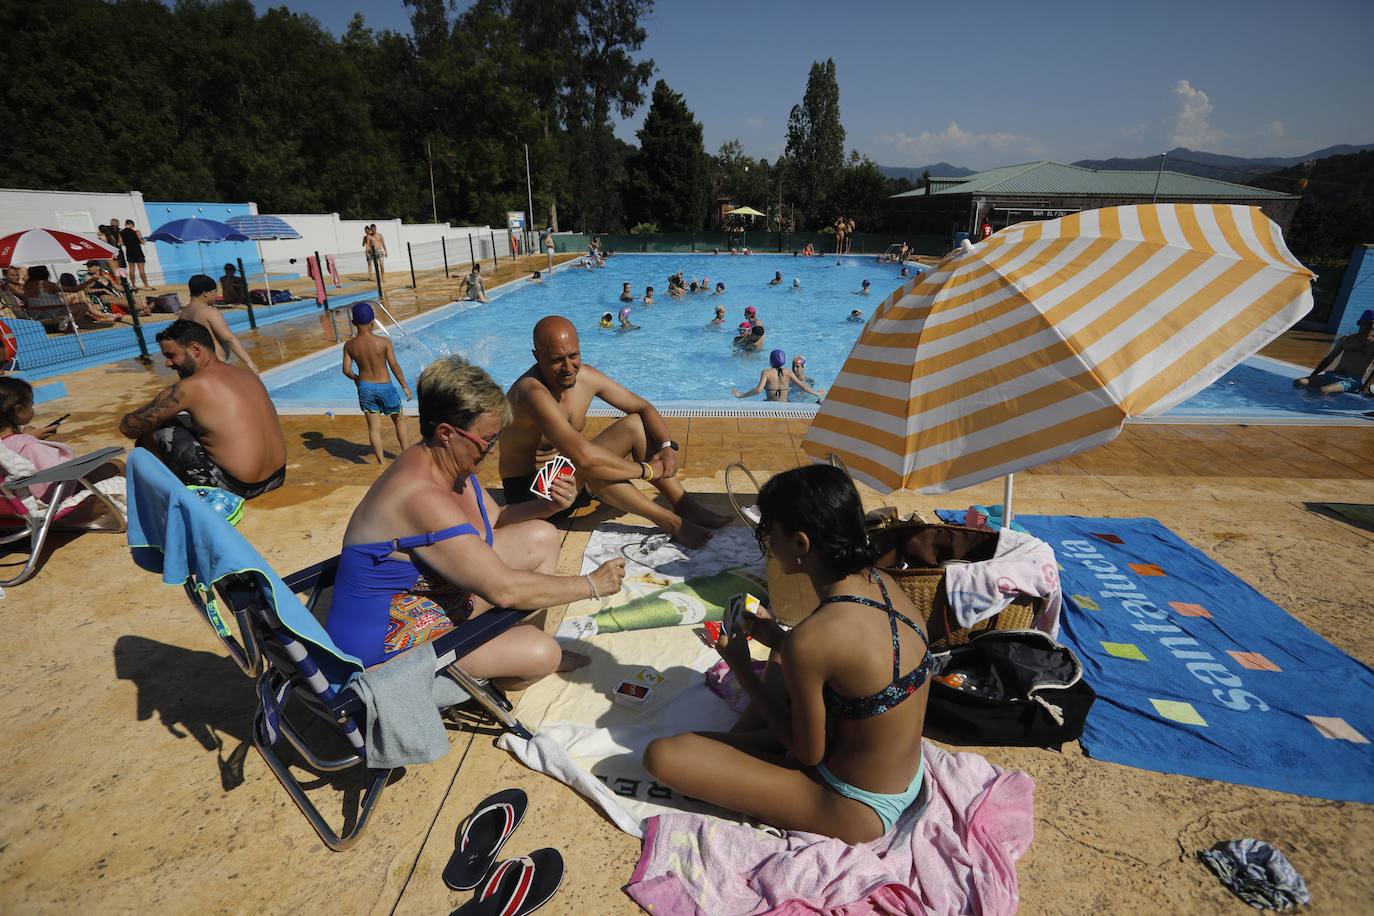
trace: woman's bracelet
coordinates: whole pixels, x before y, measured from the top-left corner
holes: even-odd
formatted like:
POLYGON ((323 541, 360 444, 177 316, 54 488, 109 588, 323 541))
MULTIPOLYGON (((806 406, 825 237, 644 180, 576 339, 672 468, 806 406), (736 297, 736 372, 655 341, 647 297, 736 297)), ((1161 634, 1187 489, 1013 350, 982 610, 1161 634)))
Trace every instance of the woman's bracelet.
POLYGON ((583 578, 587 581, 591 593, 590 597, 594 600, 600 600, 601 597, 593 579, 590 574, 584 574, 583 578))
POLYGON ((646 461, 641 461, 640 463, 642 470, 641 479, 648 481, 652 481, 655 476, 652 466, 646 461))

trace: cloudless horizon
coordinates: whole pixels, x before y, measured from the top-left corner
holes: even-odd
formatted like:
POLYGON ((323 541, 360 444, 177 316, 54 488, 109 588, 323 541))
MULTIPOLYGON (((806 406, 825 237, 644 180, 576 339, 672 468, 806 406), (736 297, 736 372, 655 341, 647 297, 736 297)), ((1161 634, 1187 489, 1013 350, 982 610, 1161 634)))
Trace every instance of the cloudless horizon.
MULTIPOLYGON (((660 2, 644 23, 648 36, 639 56, 655 60, 655 75, 681 94, 702 126, 708 152, 737 137, 750 155, 773 160, 785 150, 788 111, 801 100, 812 61, 835 59, 846 145, 886 166, 919 166, 942 161, 977 169, 1038 159, 1064 161, 1153 155, 1175 147, 1249 157, 1299 155, 1337 144, 1374 144, 1374 53, 1374 4, 1363 0, 1318 0, 1298 6, 1273 0, 1209 3, 1167 1, 1126 7, 1072 0, 1030 4, 994 0, 966 6, 867 1, 843 6, 802 0, 786 3, 660 2)), ((253 0, 259 12, 280 5, 315 17, 336 36, 358 11, 372 28, 409 32, 409 12, 400 0, 253 0)), ((615 128, 618 136, 632 143, 647 111, 646 105, 615 128)))

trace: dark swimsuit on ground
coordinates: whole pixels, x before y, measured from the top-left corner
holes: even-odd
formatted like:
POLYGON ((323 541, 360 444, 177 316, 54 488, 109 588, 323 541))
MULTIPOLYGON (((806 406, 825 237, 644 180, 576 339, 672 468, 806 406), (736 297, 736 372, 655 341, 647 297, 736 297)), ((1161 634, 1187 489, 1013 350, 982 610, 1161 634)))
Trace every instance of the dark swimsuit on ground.
MULTIPOLYGON (((841 718, 856 719, 873 717, 891 710, 917 691, 928 678, 933 662, 928 646, 920 663, 905 675, 900 675, 900 646, 896 623, 899 619, 927 641, 923 630, 893 607, 885 585, 877 574, 869 571, 870 579, 878 584, 884 600, 883 605, 863 596, 839 595, 823 599, 819 604, 856 603, 885 611, 889 617, 893 650, 893 679, 888 686, 871 695, 855 698, 844 697, 834 692, 827 683, 822 689, 823 699, 828 711, 841 718)), ((906 791, 901 793, 879 793, 861 789, 841 780, 822 764, 816 770, 832 789, 871 808, 880 819, 885 832, 890 831, 902 813, 919 800, 923 784, 924 764, 923 758, 914 778, 906 791)))
POLYGON ((326 629, 341 649, 358 657, 369 668, 407 649, 440 637, 473 612, 472 594, 449 584, 433 571, 425 569, 417 556, 413 563, 390 556, 395 552, 412 550, 462 535, 482 536, 489 547, 494 543, 493 529, 486 513, 482 490, 474 474, 469 476, 468 485, 472 487, 486 532, 481 532, 467 523, 437 531, 375 543, 344 545, 340 557, 326 629))

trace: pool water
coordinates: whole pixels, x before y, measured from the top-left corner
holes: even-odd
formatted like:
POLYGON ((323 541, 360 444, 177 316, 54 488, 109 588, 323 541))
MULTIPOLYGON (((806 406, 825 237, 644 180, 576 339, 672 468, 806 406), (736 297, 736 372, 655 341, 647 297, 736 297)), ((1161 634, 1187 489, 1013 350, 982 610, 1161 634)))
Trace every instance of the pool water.
MULTIPOLYGON (((864 325, 846 320, 854 308, 866 315, 903 281, 896 265, 877 264, 872 257, 818 257, 657 254, 615 256, 602 269, 585 270, 562 266, 542 283, 512 282, 494 293, 490 304, 460 303, 405 321, 406 334, 392 330, 398 358, 413 388, 422 367, 442 354, 457 353, 486 368, 504 388, 532 365, 530 330, 539 318, 556 312, 571 319, 580 333, 583 358, 664 410, 694 412, 748 409, 763 412, 814 410, 815 399, 793 387, 790 404, 768 403, 760 395, 737 401, 730 389, 752 390, 773 348, 806 356, 808 384, 817 389, 829 389, 864 325), (740 353, 730 346, 746 306, 754 305, 767 330, 763 353, 740 353), (726 283, 725 294, 694 293, 678 301, 667 296, 667 277, 680 269, 686 278, 726 283), (619 313, 621 284, 628 281, 636 301, 629 304, 637 332, 598 328, 603 312, 619 313), (716 304, 726 308, 726 320, 721 326, 709 326, 716 304), (647 285, 655 286, 656 305, 639 304, 647 285), (784 285, 767 286, 775 271, 783 271, 784 285), (864 278, 871 281, 871 295, 856 295, 864 278), (790 288, 793 277, 802 281, 800 290, 790 288)), ((1309 370, 1256 355, 1154 422, 1235 422, 1363 425, 1374 421, 1362 415, 1374 409, 1374 399, 1352 394, 1324 396, 1292 388, 1292 380, 1309 370)), ((341 374, 337 346, 270 371, 263 377, 278 408, 287 413, 358 412, 355 386, 341 374)))
MULTIPOLYGON (((583 359, 659 406, 769 407, 761 394, 747 401, 732 398, 731 387, 746 391, 754 388, 773 348, 807 357, 808 384, 820 390, 830 387, 864 324, 847 320, 853 308, 866 315, 903 282, 897 265, 877 264, 875 259, 752 255, 614 255, 603 269, 582 270, 562 265, 541 284, 521 282, 501 288, 488 305, 463 304, 405 322, 408 338, 392 331, 400 363, 413 387, 421 367, 441 354, 456 353, 487 369, 504 388, 531 366, 531 329, 539 318, 556 312, 572 320, 580 334, 583 359), (754 306, 767 331, 762 353, 740 353, 730 345, 747 306, 754 306), (667 277, 680 269, 687 281, 709 277, 709 284, 726 283, 724 294, 689 293, 681 300, 667 296, 667 277), (626 281, 637 300, 628 304, 638 331, 604 330, 598 326, 603 312, 617 314, 624 305, 618 298, 626 281), (708 326, 718 304, 727 310, 723 325, 708 326), (638 303, 648 285, 655 287, 655 305, 638 303), (864 278, 872 281, 870 296, 856 295, 864 278), (784 285, 768 287, 775 271, 783 271, 784 285), (791 289, 793 278, 801 280, 801 289, 791 289)), ((270 372, 264 380, 280 408, 356 408, 356 388, 340 373, 338 351, 331 350, 270 372)), ((814 404, 815 399, 793 388, 793 399, 814 404)))

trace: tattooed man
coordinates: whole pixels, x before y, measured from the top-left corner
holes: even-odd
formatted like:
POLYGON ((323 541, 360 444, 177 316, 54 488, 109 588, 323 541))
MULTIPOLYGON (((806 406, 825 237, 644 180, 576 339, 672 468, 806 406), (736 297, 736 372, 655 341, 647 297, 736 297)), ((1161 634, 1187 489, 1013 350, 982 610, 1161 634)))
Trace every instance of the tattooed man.
POLYGON ((285 476, 285 444, 278 416, 264 386, 252 371, 225 363, 217 357, 212 337, 204 326, 188 320, 177 320, 155 336, 168 367, 176 371, 180 379, 158 393, 149 404, 123 416, 119 431, 156 455, 187 485, 223 488, 248 500, 281 486, 285 476))

